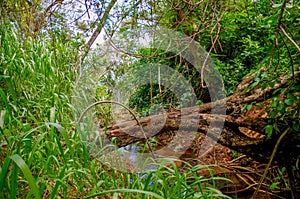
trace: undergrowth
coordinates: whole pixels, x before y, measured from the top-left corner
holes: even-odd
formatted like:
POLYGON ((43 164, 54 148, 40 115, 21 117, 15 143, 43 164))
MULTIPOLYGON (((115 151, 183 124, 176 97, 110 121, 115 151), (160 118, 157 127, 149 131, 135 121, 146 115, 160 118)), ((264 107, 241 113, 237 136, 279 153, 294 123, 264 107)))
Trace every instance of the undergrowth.
POLYGON ((188 173, 182 173, 175 167, 165 167, 160 165, 161 169, 144 173, 138 173, 122 172, 108 167, 96 158, 92 157, 81 139, 81 135, 73 123, 71 97, 75 74, 72 69, 77 56, 78 42, 73 40, 67 42, 62 38, 63 32, 53 32, 53 39, 42 35, 35 39, 31 38, 24 39, 19 33, 18 28, 8 22, 2 22, 0 28, 1 33, 0 82, 1 107, 0 126, 0 198, 63 198, 229 198, 221 193, 216 187, 215 181, 218 177, 205 178, 196 174, 201 167, 193 167, 188 173))

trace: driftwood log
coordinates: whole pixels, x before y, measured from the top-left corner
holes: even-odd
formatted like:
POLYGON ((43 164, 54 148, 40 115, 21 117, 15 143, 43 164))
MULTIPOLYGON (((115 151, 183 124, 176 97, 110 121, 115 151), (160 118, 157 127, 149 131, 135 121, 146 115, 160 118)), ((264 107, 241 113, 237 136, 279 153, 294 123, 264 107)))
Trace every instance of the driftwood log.
MULTIPOLYGON (((284 88, 288 87, 292 77, 299 85, 299 80, 295 80, 300 75, 297 74, 290 78, 283 77, 278 80, 273 87, 268 87, 264 89, 258 87, 248 92, 243 92, 253 81, 255 73, 242 81, 234 94, 218 101, 206 103, 195 107, 184 108, 180 110, 176 110, 162 114, 154 115, 139 119, 139 124, 134 120, 115 123, 111 123, 106 130, 106 134, 109 139, 116 138, 118 146, 123 146, 134 143, 138 141, 142 141, 166 132, 175 131, 179 129, 189 132, 192 126, 196 126, 196 132, 206 134, 211 122, 217 123, 224 121, 224 125, 221 133, 218 139, 218 143, 225 146, 247 155, 261 162, 267 162, 279 137, 289 127, 291 120, 299 120, 299 118, 286 119, 281 122, 278 117, 273 120, 278 126, 281 132, 274 132, 270 138, 265 135, 265 126, 271 121, 267 114, 267 107, 273 95, 273 91, 279 88, 284 88), (211 114, 212 107, 223 106, 225 103, 226 109, 226 114, 211 114), (246 105, 255 102, 251 110, 241 111, 246 105), (260 136, 250 137, 247 135, 246 131, 256 132, 260 136), (257 105, 265 103, 259 110, 256 110, 257 105)), ((291 131, 284 139, 281 144, 278 153, 284 156, 288 153, 293 153, 293 157, 299 157, 297 146, 300 140, 299 132, 291 131)), ((280 162, 282 158, 275 159, 280 162)))

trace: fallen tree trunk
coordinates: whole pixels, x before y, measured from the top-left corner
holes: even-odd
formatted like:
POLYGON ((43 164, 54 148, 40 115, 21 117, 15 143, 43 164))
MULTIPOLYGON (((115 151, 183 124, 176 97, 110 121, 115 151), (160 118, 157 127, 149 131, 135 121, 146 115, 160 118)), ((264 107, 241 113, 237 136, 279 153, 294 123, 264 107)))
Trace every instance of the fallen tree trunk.
MULTIPOLYGON (((175 131, 179 129, 187 134, 191 131, 195 131, 195 125, 197 133, 206 134, 212 123, 216 124, 225 122, 223 128, 215 129, 216 133, 216 137, 212 136, 212 139, 218 139, 218 143, 245 154, 261 162, 266 162, 271 154, 274 146, 281 133, 273 133, 271 137, 265 136, 265 127, 269 121, 267 110, 268 101, 273 95, 273 91, 279 88, 283 88, 288 87, 289 79, 285 78, 281 78, 279 82, 272 87, 267 87, 266 89, 258 88, 254 89, 249 92, 244 93, 243 90, 248 87, 253 81, 254 74, 244 80, 238 87, 234 94, 221 100, 179 110, 175 110, 164 114, 153 115, 139 119, 139 124, 134 120, 110 124, 106 130, 106 134, 109 139, 116 138, 118 146, 124 146, 138 141, 142 141, 166 132, 175 131), (267 103, 259 110, 255 110, 256 105, 250 110, 242 112, 243 107, 252 102, 256 104, 267 103), (226 115, 215 114, 211 114, 212 107, 223 106, 226 105, 226 115), (254 137, 247 136, 247 131, 255 132, 258 136, 254 137), (222 133, 218 136, 218 131, 222 133), (154 131, 158 133, 153 134, 154 131)), ((291 131, 285 140, 288 140, 289 151, 294 150, 300 139, 298 132, 291 131)), ((281 132, 285 131, 289 127, 292 120, 299 120, 299 118, 291 118, 284 121, 275 120, 281 132)), ((286 148, 286 144, 282 144, 281 149, 286 148)), ((300 74, 296 74, 293 78, 297 78, 300 74)))

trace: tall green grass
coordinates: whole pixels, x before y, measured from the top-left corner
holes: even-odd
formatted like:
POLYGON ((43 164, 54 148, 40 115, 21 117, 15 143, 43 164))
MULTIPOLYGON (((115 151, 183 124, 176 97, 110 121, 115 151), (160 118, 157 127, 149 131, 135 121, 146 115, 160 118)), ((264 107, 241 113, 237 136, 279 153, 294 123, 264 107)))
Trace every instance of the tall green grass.
POLYGON ((72 90, 72 82, 74 78, 74 74, 72 67, 76 58, 76 42, 63 43, 61 36, 63 34, 58 32, 52 34, 52 37, 42 35, 37 39, 28 38, 24 39, 20 35, 17 28, 8 22, 1 23, 1 74, 0 79, 2 87, 1 90, 2 103, 11 115, 18 118, 21 117, 35 122, 38 118, 49 121, 62 120, 68 120, 69 118, 64 118, 70 111, 69 97, 72 90), (58 118, 51 118, 51 111, 56 113, 52 114, 58 118))
POLYGON ((1 22, 0 29, 1 36, 0 55, 0 100, 0 198, 103 198, 104 196, 114 198, 228 198, 215 188, 208 186, 208 180, 214 182, 215 176, 209 179, 196 175, 200 167, 195 167, 183 174, 176 168, 162 167, 159 171, 139 174, 117 171, 102 164, 98 159, 91 157, 80 138, 80 134, 72 123, 72 106, 70 101, 75 74, 71 71, 77 56, 78 41, 66 41, 64 34, 57 32, 47 33, 47 37, 42 35, 35 39, 28 38, 23 39, 17 28, 7 21, 1 22))

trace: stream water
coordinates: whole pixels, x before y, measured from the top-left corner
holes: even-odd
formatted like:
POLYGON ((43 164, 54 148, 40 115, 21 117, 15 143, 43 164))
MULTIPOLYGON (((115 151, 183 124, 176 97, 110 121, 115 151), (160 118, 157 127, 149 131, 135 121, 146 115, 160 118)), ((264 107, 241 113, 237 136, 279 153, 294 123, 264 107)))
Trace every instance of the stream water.
POLYGON ((128 160, 137 167, 144 171, 156 170, 158 169, 158 165, 154 163, 152 154, 148 153, 142 153, 142 151, 141 147, 135 144, 131 144, 120 148, 119 151, 123 156, 126 160, 128 160))
MULTIPOLYGON (((153 156, 152 155, 144 156, 143 155, 142 151, 142 147, 136 144, 132 144, 120 148, 119 151, 121 155, 134 164, 135 164, 141 167, 143 166, 143 171, 154 171, 158 169, 158 164, 153 163, 150 162, 145 164, 144 158, 148 158, 153 156), (144 165, 139 165, 141 163, 144 165)), ((221 181, 217 181, 217 186, 220 190, 235 189, 239 189, 239 186, 241 186, 240 182, 236 181, 231 175, 226 176, 229 177, 233 184, 225 184, 221 181)), ((244 192, 240 193, 234 193, 227 195, 232 197, 233 198, 245 199, 249 199, 252 197, 253 191, 252 192, 250 188, 249 191, 244 192)), ((156 153, 157 152, 161 150, 158 146, 154 150, 155 159, 156 161, 162 159, 172 156, 172 152, 170 152, 170 149, 166 150, 165 148, 166 153, 163 155, 156 153)), ((141 179, 146 178, 144 177, 148 175, 144 172, 141 172, 140 175, 141 179)), ((265 197, 265 195, 264 194, 260 194, 259 198, 266 198, 270 199, 273 197, 265 197)), ((220 172, 221 170, 220 168, 218 171, 220 172)), ((213 171, 215 172, 218 170, 213 171)))
POLYGON ((121 154, 127 156, 128 159, 134 163, 137 163, 138 159, 138 153, 140 153, 140 147, 135 144, 130 144, 132 145, 128 145, 120 148, 120 150, 121 154))

